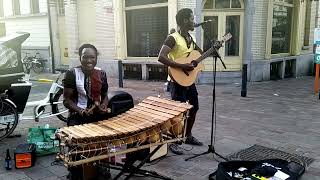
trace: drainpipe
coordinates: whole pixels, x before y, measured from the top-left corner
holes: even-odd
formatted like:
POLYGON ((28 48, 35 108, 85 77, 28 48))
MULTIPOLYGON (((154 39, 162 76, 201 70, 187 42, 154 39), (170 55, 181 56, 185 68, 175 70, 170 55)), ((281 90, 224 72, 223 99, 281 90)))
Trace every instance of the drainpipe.
POLYGON ((53 45, 52 30, 51 20, 50 7, 50 3, 49 1, 51 0, 47 0, 47 8, 48 14, 47 12, 48 16, 49 31, 50 39, 50 51, 51 57, 52 69, 52 73, 55 74, 55 63, 54 56, 53 45))
POLYGON ((247 83, 248 79, 250 82, 251 78, 251 71, 252 55, 251 51, 252 43, 252 23, 254 11, 254 0, 246 0, 245 3, 245 14, 244 19, 245 23, 244 28, 244 49, 245 49, 243 58, 242 79, 241 95, 242 97, 246 97, 247 93, 247 83), (249 74, 249 78, 247 78, 248 76, 248 72, 249 74))

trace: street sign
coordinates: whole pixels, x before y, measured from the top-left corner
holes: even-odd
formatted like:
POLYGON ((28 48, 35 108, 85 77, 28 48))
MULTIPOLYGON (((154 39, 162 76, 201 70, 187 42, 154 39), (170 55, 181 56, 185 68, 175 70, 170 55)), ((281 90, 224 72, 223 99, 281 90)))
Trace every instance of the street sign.
POLYGON ((316 46, 315 55, 315 59, 314 59, 316 64, 320 64, 320 44, 317 44, 316 46))
POLYGON ((320 28, 315 28, 314 33, 314 44, 319 44, 320 46, 320 28))
POLYGON ((320 54, 316 54, 315 57, 315 62, 316 64, 320 64, 320 54))

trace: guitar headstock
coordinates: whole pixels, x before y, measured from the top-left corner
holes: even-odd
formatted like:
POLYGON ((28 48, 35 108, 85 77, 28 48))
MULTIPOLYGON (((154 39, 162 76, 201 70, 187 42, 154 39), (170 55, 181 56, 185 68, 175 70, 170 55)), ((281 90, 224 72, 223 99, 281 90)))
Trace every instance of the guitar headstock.
POLYGON ((218 48, 222 47, 222 44, 227 41, 231 39, 232 38, 232 34, 230 32, 228 33, 223 36, 221 41, 216 41, 214 45, 215 48, 220 49, 218 48))
POLYGON ((222 37, 222 41, 225 42, 231 39, 232 38, 232 34, 230 32, 226 34, 222 37))

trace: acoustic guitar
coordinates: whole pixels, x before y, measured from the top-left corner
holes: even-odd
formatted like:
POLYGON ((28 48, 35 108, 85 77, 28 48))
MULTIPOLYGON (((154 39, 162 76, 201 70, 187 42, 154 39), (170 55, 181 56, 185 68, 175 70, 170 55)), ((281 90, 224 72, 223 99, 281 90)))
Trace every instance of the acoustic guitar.
POLYGON ((168 72, 170 77, 176 82, 182 86, 189 86, 193 84, 197 78, 199 72, 203 70, 205 66, 200 62, 212 54, 215 50, 219 49, 224 42, 228 41, 232 37, 231 33, 226 33, 223 37, 221 41, 216 41, 214 45, 209 49, 201 55, 199 51, 195 50, 189 53, 188 57, 176 59, 175 62, 182 64, 190 63, 194 64, 194 69, 191 71, 183 71, 182 69, 169 67, 169 68, 168 72))

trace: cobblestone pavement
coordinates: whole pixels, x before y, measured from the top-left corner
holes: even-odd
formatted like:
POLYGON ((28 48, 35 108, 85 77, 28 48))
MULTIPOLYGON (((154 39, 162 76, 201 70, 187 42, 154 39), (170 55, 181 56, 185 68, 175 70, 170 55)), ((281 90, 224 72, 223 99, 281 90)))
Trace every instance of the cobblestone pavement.
MULTIPOLYGON (((252 83, 248 83, 248 97, 244 98, 240 97, 240 83, 218 83, 216 90, 216 110, 217 120, 215 148, 217 152, 225 156, 256 144, 280 149, 287 152, 307 156, 315 159, 301 179, 306 180, 320 180, 320 107, 319 109, 320 102, 313 94, 313 77, 302 77, 302 78, 252 83)), ((167 157, 155 164, 148 164, 144 169, 154 170, 161 174, 177 179, 207 179, 209 174, 214 171, 217 167, 219 159, 210 154, 199 157, 187 162, 183 159, 195 153, 203 152, 207 150, 207 146, 199 147, 195 147, 183 145, 186 150, 185 155, 180 156, 176 156, 169 153, 167 157)), ((52 165, 55 155, 38 158, 34 167, 27 169, 6 171, 3 167, 0 167, 0 180, 18 179, 22 180, 37 179, 45 179, 49 180, 66 179, 67 172, 64 166, 52 165)), ((212 85, 198 85, 200 108, 195 125, 193 130, 193 134, 206 144, 210 144, 212 101, 212 85)), ((53 127, 60 127, 65 125, 55 117, 50 119, 44 119, 37 123, 33 121, 21 121, 15 131, 15 133, 20 133, 23 137, 6 139, 1 142, 0 154, 2 163, 5 155, 5 151, 8 147, 13 153, 14 148, 20 143, 26 142, 28 128, 46 124, 48 124, 53 127)), ((136 102, 139 102, 149 95, 156 95, 160 94, 165 96, 163 82, 138 81, 134 80, 125 80, 123 90, 131 94, 136 102)), ((37 99, 44 96, 44 91, 40 93, 36 91, 32 91, 29 99, 37 99)), ((117 90, 117 79, 109 79, 110 90, 117 90)), ((54 77, 56 75, 51 75, 45 74, 44 76, 54 77)), ((135 179, 143 179, 139 177, 135 179)))

